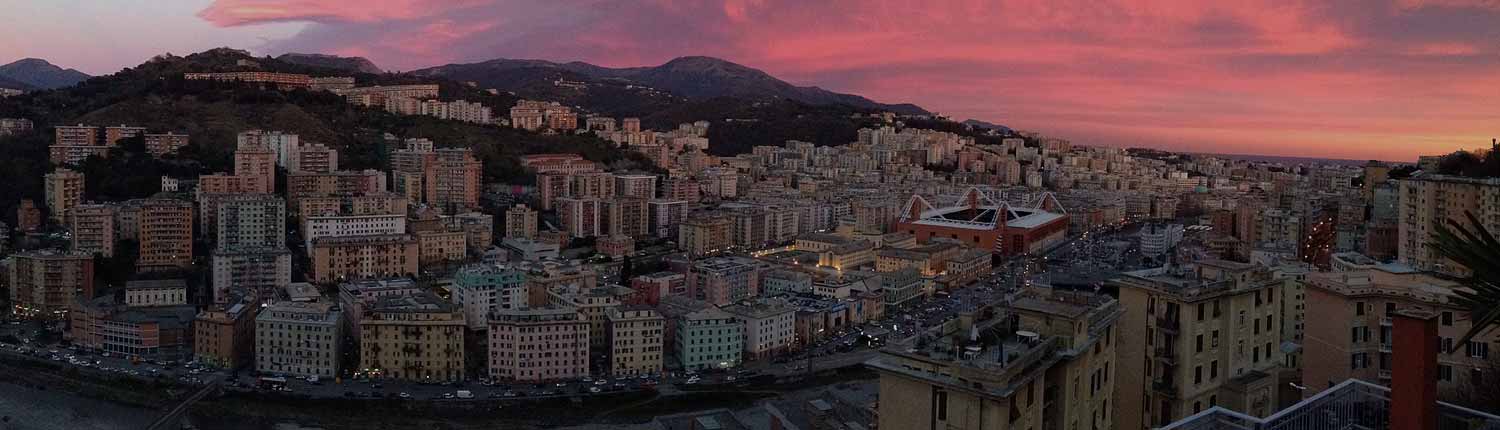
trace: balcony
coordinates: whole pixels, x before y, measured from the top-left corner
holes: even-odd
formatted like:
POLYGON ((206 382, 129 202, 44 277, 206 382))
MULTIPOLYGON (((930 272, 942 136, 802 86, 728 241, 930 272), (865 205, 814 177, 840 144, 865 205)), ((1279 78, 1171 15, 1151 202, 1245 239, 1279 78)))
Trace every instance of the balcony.
POLYGON ((1164 395, 1169 398, 1177 398, 1177 386, 1169 379, 1157 378, 1152 381, 1152 390, 1157 393, 1164 395))
POLYGON ((1156 328, 1159 330, 1163 330, 1169 333, 1178 333, 1179 329, 1179 324, 1175 317, 1158 317, 1155 321, 1156 328))
POLYGON ((1168 347, 1157 347, 1153 356, 1159 361, 1168 366, 1175 366, 1177 363, 1175 355, 1175 351, 1168 347))
MULTIPOLYGON (((1330 430, 1385 429, 1390 427, 1390 388, 1351 379, 1264 418, 1258 418, 1217 406, 1164 426, 1159 430, 1330 430)), ((1471 430, 1500 428, 1500 416, 1485 413, 1438 401, 1438 430, 1471 430)))

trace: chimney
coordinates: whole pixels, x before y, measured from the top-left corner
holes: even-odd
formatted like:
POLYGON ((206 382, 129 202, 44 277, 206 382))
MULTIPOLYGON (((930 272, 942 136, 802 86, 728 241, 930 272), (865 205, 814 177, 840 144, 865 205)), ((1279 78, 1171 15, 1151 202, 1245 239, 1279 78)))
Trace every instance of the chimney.
POLYGON ((1393 314, 1393 354, 1390 408, 1390 430, 1432 430, 1437 428, 1437 387, 1438 327, 1434 313, 1415 310, 1399 310, 1393 314))

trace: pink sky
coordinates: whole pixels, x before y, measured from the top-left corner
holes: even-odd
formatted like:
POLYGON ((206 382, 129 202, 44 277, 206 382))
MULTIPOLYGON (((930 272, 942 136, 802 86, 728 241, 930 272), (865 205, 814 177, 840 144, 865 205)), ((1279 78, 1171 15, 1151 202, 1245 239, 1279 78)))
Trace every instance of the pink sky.
MULTIPOLYGON (((547 2, 520 0, 323 0, 179 0, 195 6, 184 11, 219 32, 267 32, 262 41, 242 45, 259 53, 316 52, 366 56, 384 68, 400 70, 502 57, 590 62, 610 66, 655 65, 684 54, 716 56, 761 69, 794 83, 859 94, 884 102, 912 102, 958 119, 976 118, 1090 144, 1137 145, 1187 151, 1398 160, 1487 144, 1500 121, 1500 48, 1500 3, 1486 0, 1347 0, 1292 2, 1123 1, 844 0, 567 0, 547 2)), ((144 58, 116 58, 120 67, 144 58)))

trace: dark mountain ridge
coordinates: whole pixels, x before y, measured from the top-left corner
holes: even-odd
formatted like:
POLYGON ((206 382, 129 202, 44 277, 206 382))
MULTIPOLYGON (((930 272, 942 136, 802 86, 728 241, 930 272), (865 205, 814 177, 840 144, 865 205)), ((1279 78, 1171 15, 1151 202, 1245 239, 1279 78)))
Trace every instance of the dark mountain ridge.
POLYGON ((888 110, 904 114, 931 114, 926 110, 911 104, 884 104, 858 95, 839 93, 813 86, 795 86, 760 70, 717 58, 701 56, 679 57, 658 66, 648 67, 610 68, 583 62, 557 63, 544 60, 522 59, 497 59, 476 63, 452 64, 413 71, 415 75, 448 77, 459 81, 471 81, 504 89, 526 75, 535 80, 564 80, 586 82, 618 80, 664 90, 689 99, 705 99, 717 97, 735 97, 761 101, 785 99, 816 105, 842 104, 861 109, 888 110), (503 75, 509 78, 505 83, 492 75, 503 75))
MULTIPOLYGON (((89 78, 89 75, 73 69, 64 69, 45 60, 36 58, 25 58, 8 64, 0 65, 0 78, 28 86, 20 89, 53 89, 71 86, 89 78)), ((5 82, 0 79, 0 87, 6 87, 5 82)))

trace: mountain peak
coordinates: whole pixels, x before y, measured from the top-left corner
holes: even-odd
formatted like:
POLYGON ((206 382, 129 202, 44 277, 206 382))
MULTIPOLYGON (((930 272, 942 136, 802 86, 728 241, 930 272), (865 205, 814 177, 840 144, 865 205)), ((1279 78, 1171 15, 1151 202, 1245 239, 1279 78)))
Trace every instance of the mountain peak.
POLYGON ((24 84, 30 87, 24 89, 51 89, 70 86, 89 78, 90 76, 73 69, 65 69, 40 58, 24 58, 0 67, 0 77, 24 84))

